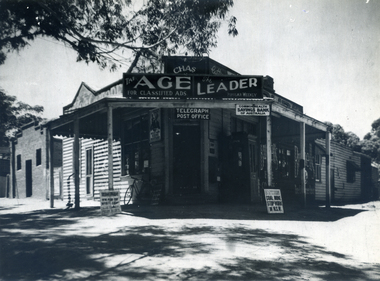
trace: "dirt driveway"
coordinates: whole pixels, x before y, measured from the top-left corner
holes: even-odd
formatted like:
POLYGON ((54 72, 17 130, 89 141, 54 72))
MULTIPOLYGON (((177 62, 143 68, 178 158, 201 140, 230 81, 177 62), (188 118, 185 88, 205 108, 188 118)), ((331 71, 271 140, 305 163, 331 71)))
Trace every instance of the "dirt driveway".
POLYGON ((284 215, 267 215, 264 208, 247 205, 155 206, 123 208, 123 213, 110 217, 101 216, 99 207, 83 207, 79 212, 72 210, 36 208, 23 208, 6 204, 0 199, 0 279, 5 280, 211 280, 380 280, 380 202, 326 209, 322 208, 287 208, 284 215))

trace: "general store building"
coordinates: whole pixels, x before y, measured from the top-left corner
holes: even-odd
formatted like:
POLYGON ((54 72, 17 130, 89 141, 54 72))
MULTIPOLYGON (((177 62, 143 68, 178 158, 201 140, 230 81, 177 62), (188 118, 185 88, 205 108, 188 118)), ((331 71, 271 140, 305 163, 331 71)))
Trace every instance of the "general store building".
MULTIPOLYGON (((125 74, 117 81, 96 92, 83 82, 71 104, 64 107, 62 116, 48 124, 51 136, 63 136, 63 198, 74 197, 74 189, 80 199, 99 200, 99 189, 116 189, 123 193, 134 177, 139 177, 161 186, 160 201, 171 203, 218 202, 256 203, 263 201, 263 190, 268 187, 281 189, 284 201, 310 202, 315 200, 315 178, 318 172, 315 162, 315 139, 325 139, 325 156, 329 155, 330 139, 330 128, 325 124, 304 114, 302 106, 276 93, 273 80, 270 76, 242 75, 207 57, 165 57, 160 74, 141 73, 125 74)), ((329 184, 326 180, 326 194, 329 195, 329 184)), ((330 170, 327 160, 327 177, 330 170)), ((55 188, 53 182, 51 195, 55 188)))

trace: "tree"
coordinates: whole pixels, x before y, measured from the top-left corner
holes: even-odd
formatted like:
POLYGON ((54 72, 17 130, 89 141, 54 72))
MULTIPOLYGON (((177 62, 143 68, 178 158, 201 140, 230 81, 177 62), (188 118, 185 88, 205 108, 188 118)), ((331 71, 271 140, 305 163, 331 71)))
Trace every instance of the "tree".
POLYGON ((0 146, 5 146, 9 145, 9 140, 13 138, 19 132, 21 127, 24 125, 34 121, 40 122, 42 119, 41 115, 44 110, 42 106, 31 106, 22 102, 17 101, 16 97, 7 95, 5 93, 1 88, 0 90, 0 146))
POLYGON ((162 55, 172 55, 180 51, 185 52, 198 56, 209 53, 210 49, 217 46, 217 33, 223 21, 228 23, 228 33, 235 37, 238 33, 236 27, 236 18, 232 16, 226 19, 229 10, 233 5, 233 0, 148 0, 134 2, 130 0, 0 0, 0 64, 5 62, 7 52, 15 50, 19 51, 37 37, 45 36, 63 42, 77 52, 77 61, 93 62, 98 64, 102 69, 107 68, 115 70, 125 64, 129 66, 128 72, 138 71, 146 65, 151 65, 150 71, 154 72, 162 55), (125 55, 125 50, 130 52, 127 59, 125 55), (134 8, 139 5, 139 9, 135 11, 134 8))
POLYGON ((342 126, 338 124, 333 124, 330 122, 325 122, 325 123, 333 128, 332 131, 332 140, 338 143, 349 147, 355 150, 360 151, 360 149, 358 146, 360 139, 355 133, 351 132, 345 132, 342 126))
POLYGON ((372 162, 379 164, 380 164, 380 118, 379 118, 372 123, 371 127, 371 132, 367 133, 364 137, 364 139, 360 142, 361 152, 367 155, 368 155, 372 158, 372 162))

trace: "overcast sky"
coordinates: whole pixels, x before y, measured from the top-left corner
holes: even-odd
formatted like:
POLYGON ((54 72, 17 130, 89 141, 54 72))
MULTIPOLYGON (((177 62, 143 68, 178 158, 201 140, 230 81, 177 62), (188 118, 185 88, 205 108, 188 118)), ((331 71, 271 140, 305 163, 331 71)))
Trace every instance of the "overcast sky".
MULTIPOLYGON (((274 86, 277 93, 303 106, 304 113, 318 120, 342 125, 346 132, 352 131, 361 138, 370 131, 372 122, 380 117, 380 0, 235 0, 235 6, 230 13, 237 17, 239 35, 234 38, 226 35, 226 28, 220 31, 219 46, 211 52, 210 57, 244 75, 268 75, 274 78, 274 86)), ((72 102, 81 82, 85 82, 94 89, 99 89, 121 78, 126 68, 114 73, 99 70, 97 65, 88 66, 84 63, 76 63, 76 54, 61 43, 46 39, 41 39, 33 42, 31 46, 20 52, 9 55, 5 64, 0 66, 0 86, 7 94, 17 96, 18 100, 34 105, 45 106, 45 118, 55 118, 62 114, 62 107, 72 102)))

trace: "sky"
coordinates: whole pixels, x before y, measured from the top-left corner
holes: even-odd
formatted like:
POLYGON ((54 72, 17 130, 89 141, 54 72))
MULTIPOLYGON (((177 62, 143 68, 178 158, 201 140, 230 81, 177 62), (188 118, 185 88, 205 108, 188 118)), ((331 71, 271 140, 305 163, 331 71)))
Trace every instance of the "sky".
MULTIPOLYGON (((228 36, 226 27, 222 26, 219 35, 217 48, 211 51, 210 57, 215 60, 244 75, 270 75, 274 80, 274 88, 277 93, 303 106, 305 114, 323 122, 328 121, 334 124, 340 124, 346 132, 352 131, 361 138, 370 131, 372 122, 380 117, 380 0, 234 0, 235 4, 229 15, 236 15, 239 35, 235 37, 228 36)), ((76 62, 76 53, 59 42, 44 38, 32 42, 30 46, 18 53, 10 53, 5 64, 0 66, 0 87, 9 95, 16 96, 19 100, 32 105, 41 105, 45 107, 44 118, 56 118, 62 115, 62 107, 72 102, 81 83, 84 82, 96 90, 104 87, 122 78, 122 73, 127 70, 127 66, 114 73, 101 69, 95 64, 86 65, 82 62, 76 62)))

